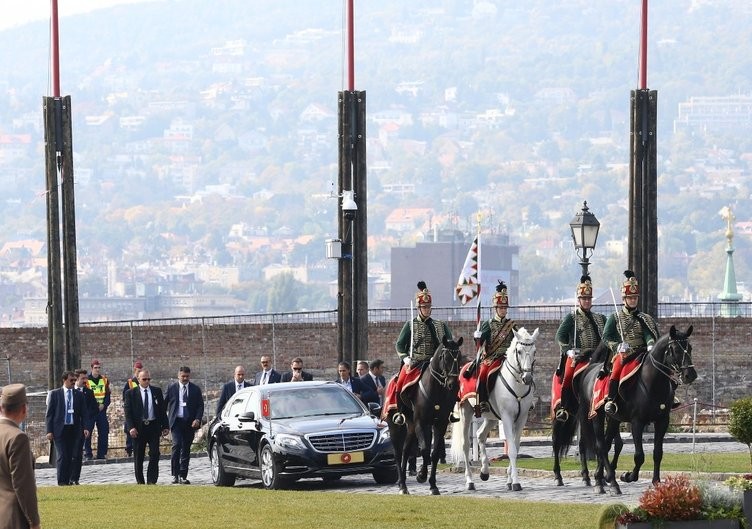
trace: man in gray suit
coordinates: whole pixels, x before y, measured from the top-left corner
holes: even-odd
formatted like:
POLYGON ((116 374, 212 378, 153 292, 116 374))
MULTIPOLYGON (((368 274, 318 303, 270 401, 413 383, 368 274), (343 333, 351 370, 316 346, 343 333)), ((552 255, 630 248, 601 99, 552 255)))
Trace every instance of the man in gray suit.
POLYGON ((26 389, 23 384, 11 384, 3 387, 0 402, 1 415, 0 420, 0 491, 0 529, 37 529, 41 527, 38 506, 33 457, 28 436, 18 426, 27 418, 27 404, 26 389))

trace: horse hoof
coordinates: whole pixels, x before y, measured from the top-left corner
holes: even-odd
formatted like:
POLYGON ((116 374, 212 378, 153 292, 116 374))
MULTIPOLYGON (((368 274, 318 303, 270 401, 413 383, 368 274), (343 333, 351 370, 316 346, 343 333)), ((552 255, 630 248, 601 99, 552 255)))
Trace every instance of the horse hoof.
POLYGON ((440 495, 440 492, 438 488, 431 488, 431 494, 434 495, 440 495))
POLYGON ((622 474, 620 478, 622 482, 629 483, 636 480, 634 480, 631 479, 631 474, 630 472, 626 472, 622 474))
POLYGON ((596 485, 594 488, 594 492, 598 494, 605 494, 605 490, 603 486, 601 485, 596 485))
POLYGON ((399 493, 401 495, 409 495, 409 493, 407 489, 405 488, 400 488, 399 493))
POLYGON ((591 482, 590 478, 583 478, 583 481, 586 487, 590 487, 592 486, 592 482, 591 482))
POLYGON ((471 491, 477 490, 476 489, 474 483, 470 483, 468 484, 467 485, 466 490, 471 491))
POLYGON ((481 472, 480 475, 480 479, 483 481, 488 481, 490 475, 489 473, 485 473, 481 472))
POLYGON ((522 490, 522 486, 518 483, 514 483, 512 486, 512 490, 515 491, 520 491, 522 490))
POLYGON ((507 483, 507 489, 511 491, 512 489, 512 485, 511 483, 507 483))
POLYGON ((416 481, 419 483, 425 483, 427 480, 427 473, 421 472, 419 473, 418 473, 416 477, 416 481))
POLYGON ((555 482, 556 486, 564 486, 563 479, 559 477, 557 478, 555 478, 555 482))

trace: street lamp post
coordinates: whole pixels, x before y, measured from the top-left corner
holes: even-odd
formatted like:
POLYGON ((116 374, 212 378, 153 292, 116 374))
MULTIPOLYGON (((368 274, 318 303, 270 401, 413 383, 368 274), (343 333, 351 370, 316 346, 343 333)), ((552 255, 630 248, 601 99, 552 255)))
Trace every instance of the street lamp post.
POLYGON ((582 268, 582 275, 588 275, 589 259, 595 248, 600 225, 594 214, 590 212, 586 201, 584 201, 582 210, 576 214, 570 222, 570 227, 576 253, 580 259, 580 264, 582 268))

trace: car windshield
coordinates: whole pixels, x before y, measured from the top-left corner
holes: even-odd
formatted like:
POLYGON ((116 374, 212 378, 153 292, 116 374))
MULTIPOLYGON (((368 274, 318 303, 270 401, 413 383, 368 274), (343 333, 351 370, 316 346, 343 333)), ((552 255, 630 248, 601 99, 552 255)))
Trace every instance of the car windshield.
POLYGON ((363 409, 348 390, 338 385, 330 385, 312 388, 302 388, 293 390, 274 392, 269 398, 272 418, 299 418, 311 416, 330 415, 341 415, 364 414, 363 409))

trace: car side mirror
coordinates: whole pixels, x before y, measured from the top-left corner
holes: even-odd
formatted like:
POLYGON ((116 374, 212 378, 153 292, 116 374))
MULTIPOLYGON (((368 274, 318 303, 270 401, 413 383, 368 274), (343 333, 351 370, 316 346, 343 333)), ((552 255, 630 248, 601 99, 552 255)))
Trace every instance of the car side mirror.
POLYGON ((382 407, 379 403, 373 402, 368 402, 367 405, 369 411, 372 416, 376 417, 380 417, 382 407))
POLYGON ((238 416, 238 420, 241 422, 253 422, 257 419, 255 419, 255 414, 252 410, 247 412, 243 413, 238 416))

